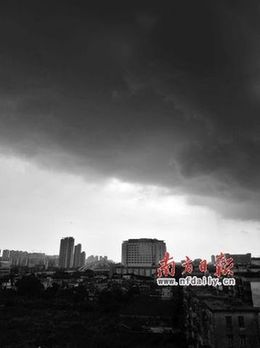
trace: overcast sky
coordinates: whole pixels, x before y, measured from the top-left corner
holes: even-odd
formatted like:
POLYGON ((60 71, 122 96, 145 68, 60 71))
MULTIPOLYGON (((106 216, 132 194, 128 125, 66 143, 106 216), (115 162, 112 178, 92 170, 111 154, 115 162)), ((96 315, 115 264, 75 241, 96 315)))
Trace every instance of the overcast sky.
POLYGON ((221 252, 250 252, 260 256, 260 206, 259 153, 260 123, 260 6, 258 1, 195 1, 96 1, 95 5, 82 1, 24 1, 1 1, 0 9, 0 247, 58 254, 60 237, 72 235, 82 244, 87 254, 105 254, 116 261, 120 260, 122 240, 135 237, 148 237, 164 239, 170 253, 180 259, 186 257, 204 257, 221 252))

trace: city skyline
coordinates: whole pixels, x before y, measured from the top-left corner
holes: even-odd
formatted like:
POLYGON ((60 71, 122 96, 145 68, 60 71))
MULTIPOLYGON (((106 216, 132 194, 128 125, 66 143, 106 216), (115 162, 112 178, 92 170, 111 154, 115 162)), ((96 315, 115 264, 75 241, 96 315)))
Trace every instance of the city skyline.
MULTIPOLYGON (((141 237, 142 238, 137 238, 125 240, 122 240, 120 246, 120 255, 119 259, 110 258, 111 261, 124 264, 123 260, 122 260, 124 252, 123 251, 123 244, 136 241, 153 241, 162 242, 165 246, 167 252, 174 256, 176 254, 172 254, 171 250, 167 249, 167 241, 160 241, 155 238, 141 237)), ((10 253, 11 252, 19 252, 25 254, 41 254, 47 256, 45 257, 51 256, 60 257, 60 249, 54 254, 50 254, 43 251, 31 250, 25 249, 27 250, 20 250, 12 248, 6 248, 2 247, 0 250, 0 258, 1 256, 5 258, 6 252, 10 253)), ((208 262, 214 263, 213 259, 219 254, 223 252, 223 250, 221 250, 215 254, 211 254, 207 257, 203 254, 193 257, 194 260, 201 259, 207 259, 208 262)), ((80 246, 80 251, 82 247, 81 243, 79 243, 74 245, 72 256, 73 257, 72 262, 73 268, 77 267, 75 264, 75 248, 80 246)), ((99 252, 88 254, 84 251, 82 251, 85 255, 85 259, 92 257, 98 257, 104 258, 99 252)), ((65 237, 63 236, 59 241, 59 249, 61 245, 62 240, 71 239, 75 241, 74 237, 70 236, 65 237)), ((253 257, 260 257, 259 255, 252 254, 249 249, 246 253, 242 253, 242 255, 249 255, 253 257)), ((175 256, 175 261, 179 262, 185 260, 184 254, 183 257, 178 259, 175 256)), ((241 255, 241 253, 234 253, 233 251, 232 255, 241 255)), ((225 250, 224 253, 228 255, 232 254, 225 250)), ((107 255, 103 256, 108 259, 107 255)))

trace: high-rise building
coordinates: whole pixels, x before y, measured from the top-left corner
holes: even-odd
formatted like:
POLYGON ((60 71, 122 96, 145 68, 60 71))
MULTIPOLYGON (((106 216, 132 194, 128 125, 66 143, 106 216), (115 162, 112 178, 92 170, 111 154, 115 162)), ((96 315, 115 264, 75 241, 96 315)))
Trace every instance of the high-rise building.
POLYGON ((68 269, 73 267, 73 260, 74 242, 74 238, 72 237, 65 237, 67 238, 62 238, 60 242, 59 262, 59 267, 64 269, 68 269))
POLYGON ((9 259, 10 263, 11 261, 12 266, 27 266, 28 264, 28 252, 24 251, 14 250, 10 250, 9 259))
POLYGON ((10 250, 6 249, 4 249, 2 253, 2 260, 5 261, 9 261, 10 257, 10 250))
POLYGON ((80 263, 81 251, 81 244, 77 244, 74 249, 74 255, 73 268, 77 268, 80 267, 80 263))
POLYGON ((81 267, 85 266, 86 258, 86 254, 83 250, 83 252, 81 252, 80 257, 80 267, 81 267))
POLYGON ((159 262, 163 257, 166 251, 166 245, 164 241, 155 239, 142 238, 140 239, 130 239, 122 243, 122 263, 124 266, 133 267, 131 266, 143 267, 150 266, 150 267, 158 265, 159 262))

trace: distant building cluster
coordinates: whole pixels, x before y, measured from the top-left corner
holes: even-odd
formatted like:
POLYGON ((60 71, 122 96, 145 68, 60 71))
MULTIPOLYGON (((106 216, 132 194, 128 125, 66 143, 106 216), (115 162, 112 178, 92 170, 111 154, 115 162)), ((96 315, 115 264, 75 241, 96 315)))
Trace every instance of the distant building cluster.
POLYGON ((84 266, 85 265, 86 255, 84 251, 81 251, 82 245, 78 244, 74 246, 75 241, 73 237, 66 237, 61 239, 60 243, 59 260, 59 267, 62 269, 76 269, 84 266))
POLYGON ((108 261, 108 257, 106 256, 99 256, 95 255, 95 256, 93 255, 89 255, 91 256, 88 256, 86 260, 86 264, 90 264, 96 262, 101 262, 105 261, 104 262, 108 261))
POLYGON ((53 256, 47 255, 43 253, 32 252, 32 253, 26 251, 14 250, 5 249, 2 251, 2 255, 0 259, 2 265, 5 265, 6 268, 8 264, 12 267, 30 267, 28 268, 41 267, 47 269, 51 267, 57 267, 58 263, 58 256, 54 255, 53 256))

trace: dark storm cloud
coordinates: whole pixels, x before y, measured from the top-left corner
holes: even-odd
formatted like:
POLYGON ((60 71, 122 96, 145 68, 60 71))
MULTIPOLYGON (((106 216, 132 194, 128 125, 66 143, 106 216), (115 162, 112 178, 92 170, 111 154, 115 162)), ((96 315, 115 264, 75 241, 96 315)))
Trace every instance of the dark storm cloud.
POLYGON ((260 92, 259 39, 260 35, 259 8, 257 1, 250 2, 250 6, 241 1, 193 1, 137 2, 125 3, 113 1, 88 5, 82 1, 30 1, 1 3, 0 20, 0 111, 0 129, 1 143, 6 149, 34 159, 39 163, 68 171, 74 171, 83 175, 91 170, 102 176, 113 176, 126 180, 165 186, 190 195, 192 203, 206 204, 227 215, 258 219, 259 199, 259 108, 260 92))

